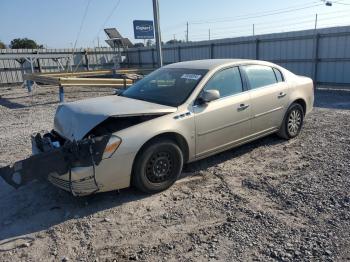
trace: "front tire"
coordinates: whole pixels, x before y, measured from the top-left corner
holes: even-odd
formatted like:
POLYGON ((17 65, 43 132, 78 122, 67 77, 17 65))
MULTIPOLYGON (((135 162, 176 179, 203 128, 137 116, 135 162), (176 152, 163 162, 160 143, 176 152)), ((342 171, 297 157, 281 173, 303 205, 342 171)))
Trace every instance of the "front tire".
POLYGON ((138 189, 146 193, 156 193, 165 190, 175 183, 182 170, 183 164, 183 153, 177 144, 170 140, 164 140, 156 140, 141 151, 136 158, 133 170, 133 185, 138 189))
POLYGON ((299 135, 301 129, 303 124, 304 112, 303 108, 300 104, 296 103, 293 103, 288 109, 285 116, 281 127, 278 133, 277 134, 281 137, 285 139, 290 139, 295 137, 299 135))

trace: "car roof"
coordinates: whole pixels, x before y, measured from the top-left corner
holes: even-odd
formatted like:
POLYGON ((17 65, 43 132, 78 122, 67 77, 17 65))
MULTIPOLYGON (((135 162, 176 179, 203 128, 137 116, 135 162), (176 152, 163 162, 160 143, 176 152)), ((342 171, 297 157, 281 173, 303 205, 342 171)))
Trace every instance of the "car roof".
POLYGON ((215 69, 219 67, 239 64, 246 63, 252 63, 270 65, 272 64, 264 61, 257 60, 241 59, 205 59, 203 60, 197 60, 180 62, 167 65, 165 68, 178 68, 199 69, 204 69, 211 70, 215 69))

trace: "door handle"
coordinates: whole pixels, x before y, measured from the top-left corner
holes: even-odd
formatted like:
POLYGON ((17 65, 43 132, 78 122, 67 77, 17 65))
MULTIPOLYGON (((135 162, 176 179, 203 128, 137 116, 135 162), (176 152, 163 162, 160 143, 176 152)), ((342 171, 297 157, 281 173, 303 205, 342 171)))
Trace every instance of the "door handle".
POLYGON ((282 98, 286 96, 287 94, 283 92, 280 92, 278 96, 278 98, 282 98))
POLYGON ((242 111, 248 108, 250 106, 247 104, 240 104, 237 110, 240 111, 242 111))

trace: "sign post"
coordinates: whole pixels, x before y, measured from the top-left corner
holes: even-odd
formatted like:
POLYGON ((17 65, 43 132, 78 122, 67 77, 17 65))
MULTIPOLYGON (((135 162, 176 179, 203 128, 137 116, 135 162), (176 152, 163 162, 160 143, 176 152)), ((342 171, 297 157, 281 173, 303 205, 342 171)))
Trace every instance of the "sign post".
POLYGON ((163 63, 162 59, 162 55, 161 38, 160 28, 159 17, 159 5, 158 0, 153 0, 153 12, 154 16, 155 34, 156 39, 157 57, 158 67, 162 67, 163 63))
POLYGON ((163 63, 162 59, 161 38, 160 28, 159 17, 159 7, 158 0, 151 0, 153 1, 153 4, 154 23, 153 25, 153 21, 145 20, 135 20, 133 21, 134 33, 134 38, 137 39, 151 39, 155 38, 157 53, 157 61, 158 67, 162 67, 163 63))

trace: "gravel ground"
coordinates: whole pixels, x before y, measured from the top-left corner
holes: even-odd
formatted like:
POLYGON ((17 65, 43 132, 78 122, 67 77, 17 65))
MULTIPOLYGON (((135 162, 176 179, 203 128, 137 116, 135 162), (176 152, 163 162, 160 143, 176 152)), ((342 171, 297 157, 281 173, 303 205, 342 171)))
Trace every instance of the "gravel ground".
MULTIPOLYGON (((337 261, 350 260, 350 91, 323 89, 317 91, 315 109, 307 118, 302 132, 298 138, 288 141, 281 140, 274 135, 186 166, 180 180, 170 190, 154 195, 145 195, 131 189, 94 195, 78 199, 46 182, 34 182, 18 190, 14 190, 0 181, 0 261, 126 261, 130 260, 149 261, 337 261)), ((43 87, 35 90, 35 96, 29 97, 23 88, 0 88, 0 167, 30 155, 29 134, 51 128, 58 98, 57 87, 43 87)), ((67 90, 66 97, 68 101, 109 94, 111 89, 99 89, 76 88, 67 90)))

